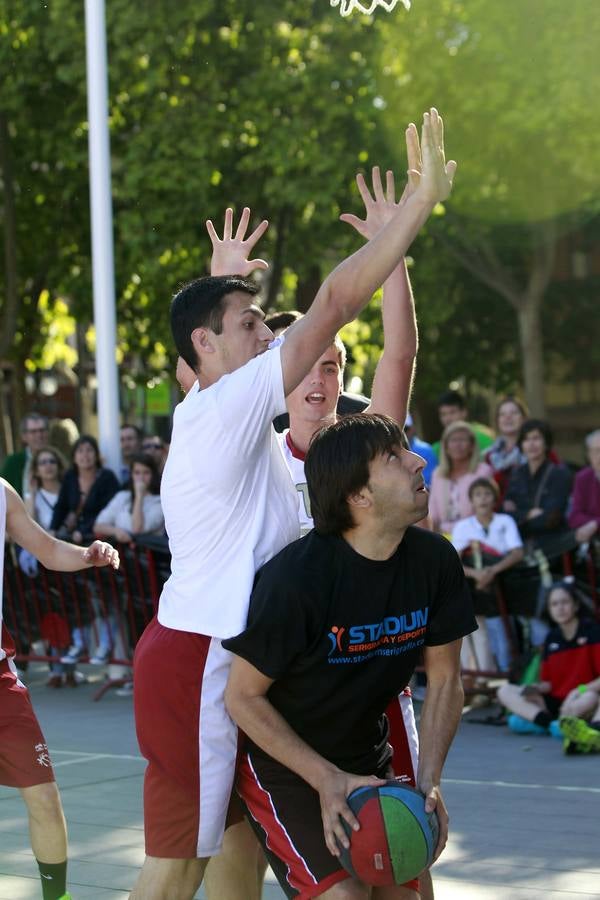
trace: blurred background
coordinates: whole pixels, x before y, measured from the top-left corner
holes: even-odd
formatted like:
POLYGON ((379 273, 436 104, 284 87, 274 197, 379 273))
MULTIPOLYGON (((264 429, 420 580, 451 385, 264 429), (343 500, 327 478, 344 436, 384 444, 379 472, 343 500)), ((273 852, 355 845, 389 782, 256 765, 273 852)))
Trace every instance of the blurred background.
MULTIPOLYGON (((447 155, 460 161, 455 190, 446 207, 440 207, 412 249, 411 275, 417 304, 421 341, 413 410, 426 440, 439 437, 436 398, 448 386, 466 392, 472 416, 489 424, 496 397, 512 390, 525 398, 532 412, 550 419, 562 457, 583 463, 582 437, 598 424, 600 401, 600 145, 596 111, 600 87, 600 16, 591 0, 468 0, 414 0, 412 10, 344 18, 325 0, 147 0, 142 4, 107 0, 107 28, 121 412, 124 419, 166 436, 176 395, 168 313, 170 297, 181 283, 206 271, 210 249, 203 223, 208 216, 220 222, 225 205, 247 206, 272 224, 259 250, 271 263, 262 289, 266 309, 306 309, 325 274, 358 243, 354 231, 338 221, 340 212, 361 210, 353 178, 375 164, 394 169, 401 184, 405 170, 404 127, 432 104, 445 116, 447 155)), ((94 336, 91 287, 84 9, 80 0, 0 0, 0 224, 3 244, 0 285, 0 456, 17 448, 19 417, 32 407, 54 418, 72 417, 83 431, 95 431, 94 336)), ((349 387, 367 393, 382 342, 376 301, 343 335, 350 349, 349 387)))

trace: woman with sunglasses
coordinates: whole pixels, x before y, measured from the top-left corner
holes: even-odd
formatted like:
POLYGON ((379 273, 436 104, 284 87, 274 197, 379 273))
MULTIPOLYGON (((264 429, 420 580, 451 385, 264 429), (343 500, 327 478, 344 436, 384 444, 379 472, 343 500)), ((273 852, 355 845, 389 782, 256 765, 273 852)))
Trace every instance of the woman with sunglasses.
POLYGON ((58 499, 65 468, 61 455, 54 447, 44 446, 33 454, 31 466, 30 489, 25 504, 29 514, 44 530, 49 531, 55 505, 58 499))

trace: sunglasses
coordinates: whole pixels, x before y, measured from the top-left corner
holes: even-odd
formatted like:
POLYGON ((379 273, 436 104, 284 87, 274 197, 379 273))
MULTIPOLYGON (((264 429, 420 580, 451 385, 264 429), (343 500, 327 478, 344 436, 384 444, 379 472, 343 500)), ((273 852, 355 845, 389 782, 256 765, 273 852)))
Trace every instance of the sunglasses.
POLYGON ((162 444, 155 442, 157 443, 147 443, 142 445, 142 450, 146 451, 149 450, 161 450, 162 448, 162 444))
POLYGON ((53 458, 40 458, 37 462, 38 465, 50 465, 48 464, 58 465, 58 460, 57 460, 53 458))

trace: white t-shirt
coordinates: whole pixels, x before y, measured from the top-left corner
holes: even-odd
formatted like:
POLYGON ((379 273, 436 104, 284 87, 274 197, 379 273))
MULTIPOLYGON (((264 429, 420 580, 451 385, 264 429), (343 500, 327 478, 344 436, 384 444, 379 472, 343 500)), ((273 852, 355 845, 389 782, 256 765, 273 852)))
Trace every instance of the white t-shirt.
POLYGON ((507 514, 495 513, 488 527, 484 528, 474 515, 457 522, 453 528, 451 541, 457 551, 461 553, 473 541, 477 541, 482 545, 482 549, 488 548, 503 556, 515 549, 524 546, 514 519, 507 514))
POLYGON ((6 659, 7 653, 5 647, 7 640, 5 640, 5 631, 3 623, 2 612, 4 572, 4 555, 6 535, 6 522, 7 508, 6 491, 4 486, 0 481, 0 581, 0 660, 6 659))
POLYGON ((175 410, 171 445, 162 480, 161 499, 172 558, 172 575, 164 586, 159 604, 158 619, 165 627, 223 638, 238 634, 245 627, 250 594, 256 570, 299 535, 296 494, 272 426, 272 419, 286 410, 279 345, 255 358, 202 391, 197 383, 175 410))
POLYGON ((58 499, 58 493, 54 494, 43 488, 38 488, 35 495, 34 506, 34 514, 36 522, 46 531, 50 529, 54 508, 58 499))
MULTIPOLYGON (((95 524, 107 524, 132 532, 132 492, 128 490, 123 490, 118 492, 96 518, 95 524)), ((161 499, 159 495, 145 494, 142 504, 144 528, 142 532, 150 534, 154 533, 162 534, 164 527, 164 517, 161 504, 161 499)))
POLYGON ((304 469, 305 454, 298 450, 291 441, 290 432, 286 431, 277 435, 278 440, 282 449, 285 461, 298 494, 298 514, 302 536, 306 534, 314 527, 307 484, 304 469))

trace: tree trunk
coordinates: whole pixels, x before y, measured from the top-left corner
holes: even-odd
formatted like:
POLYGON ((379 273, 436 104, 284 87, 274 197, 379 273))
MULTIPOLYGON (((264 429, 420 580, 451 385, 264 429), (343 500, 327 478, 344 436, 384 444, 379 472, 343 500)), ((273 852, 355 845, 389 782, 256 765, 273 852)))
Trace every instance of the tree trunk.
POLYGON ((302 313, 306 313, 310 307, 321 285, 321 272, 320 267, 316 264, 311 264, 306 275, 299 280, 296 292, 296 309, 302 313))
POLYGON ((276 302, 281 283, 283 272, 286 241, 288 230, 291 209, 285 205, 279 212, 277 219, 276 234, 276 238, 272 263, 270 270, 266 302, 266 311, 272 311, 276 309, 276 302))
POLYGON ((0 320, 0 359, 4 358, 14 343, 18 310, 17 261, 17 234, 14 179, 8 122, 4 113, 0 110, 0 171, 3 184, 4 238, 5 276, 5 301, 0 320))
POLYGON ((524 295, 517 311, 518 326, 524 385, 525 397, 531 414, 540 418, 545 417, 543 341, 541 319, 541 297, 533 295, 524 295))

